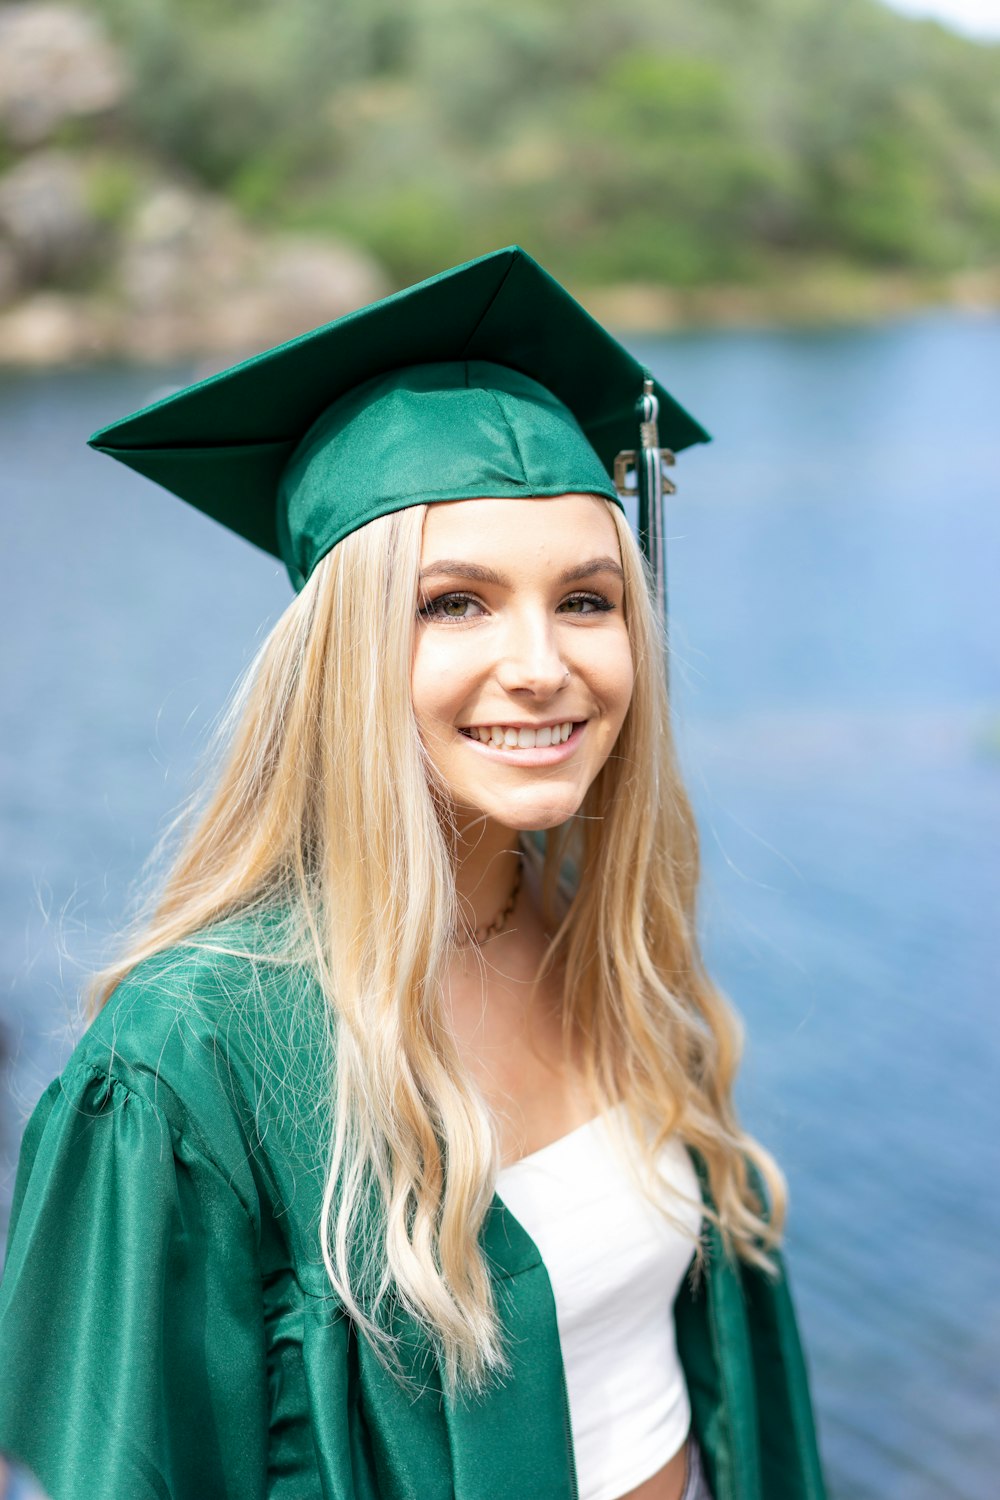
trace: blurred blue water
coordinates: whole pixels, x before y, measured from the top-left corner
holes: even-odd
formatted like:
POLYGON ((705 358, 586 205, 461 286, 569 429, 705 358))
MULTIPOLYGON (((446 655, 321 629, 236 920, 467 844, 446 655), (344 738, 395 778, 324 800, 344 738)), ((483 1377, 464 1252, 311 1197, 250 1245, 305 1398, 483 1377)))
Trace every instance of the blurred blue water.
MULTIPOLYGON (((704 839, 704 929, 710 964, 747 1019, 748 1041, 740 1097, 746 1122, 778 1152, 793 1188, 789 1248, 835 1500, 993 1500, 1000 1492, 1000 1101, 996 999, 1000 952, 1000 504, 1000 319, 935 315, 880 329, 691 335, 634 347, 716 436, 714 445, 682 455, 668 524, 674 685, 682 752, 704 839)), ((0 699, 0 1017, 12 1057, 3 1094, 0 1232, 5 1221, 15 1140, 24 1112, 67 1054, 79 983, 123 912, 128 885, 182 792, 229 686, 291 594, 279 566, 157 489, 82 448, 87 432, 192 373, 112 370, 0 378, 4 662, 0 699)))

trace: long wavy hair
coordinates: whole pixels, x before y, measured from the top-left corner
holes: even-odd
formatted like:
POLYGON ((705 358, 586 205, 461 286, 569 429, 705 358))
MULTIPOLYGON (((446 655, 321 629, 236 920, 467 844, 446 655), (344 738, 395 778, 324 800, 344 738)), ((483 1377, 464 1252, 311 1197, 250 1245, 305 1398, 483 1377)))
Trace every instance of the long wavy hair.
MULTIPOLYGON (((320 1230, 327 1275, 344 1307, 388 1364, 396 1363, 384 1310, 395 1300, 422 1325, 442 1357, 445 1380, 477 1389, 507 1368, 502 1332, 478 1236, 492 1199, 500 1159, 495 1125, 446 1025, 442 986, 459 928, 452 831, 416 726, 409 692, 424 506, 416 506, 368 523, 331 550, 277 623, 242 682, 218 733, 214 772, 176 822, 170 864, 131 930, 120 958, 93 978, 89 998, 95 1011, 141 960, 179 944, 211 944, 228 917, 281 911, 278 960, 306 971, 322 993, 332 1037, 328 1167, 320 1230)), ((587 793, 578 815, 544 837, 540 890, 551 942, 542 971, 562 977, 564 1039, 577 1047, 592 1094, 609 1104, 621 1102, 642 1151, 651 1196, 659 1150, 674 1132, 702 1158, 725 1251, 770 1272, 786 1212, 784 1180, 769 1153, 739 1127, 732 1095, 743 1040, 737 1017, 704 969, 695 928, 699 854, 696 826, 677 766, 666 687, 664 634, 653 610, 643 558, 620 510, 609 506, 618 531, 635 676, 632 699, 615 749, 587 793)))

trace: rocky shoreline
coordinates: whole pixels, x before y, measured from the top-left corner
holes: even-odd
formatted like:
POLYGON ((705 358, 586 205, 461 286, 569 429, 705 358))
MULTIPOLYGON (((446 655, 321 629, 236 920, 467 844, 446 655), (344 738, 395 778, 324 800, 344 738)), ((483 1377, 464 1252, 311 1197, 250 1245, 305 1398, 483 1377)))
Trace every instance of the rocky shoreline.
MULTIPOLYGON (((181 269, 171 268, 169 256, 137 261, 136 282, 155 277, 177 286, 170 296, 140 297, 134 302, 54 291, 38 291, 0 312, 0 367, 40 370, 114 360, 154 364, 196 359, 222 363, 244 357, 346 313, 390 290, 378 271, 350 248, 277 237, 268 242, 253 240, 210 277, 193 271, 186 257, 181 269)), ((944 285, 900 277, 853 279, 823 285, 808 277, 780 288, 710 287, 685 292, 645 285, 608 286, 579 294, 594 316, 624 336, 720 328, 758 329, 846 326, 897 319, 936 307, 948 307, 972 317, 1000 313, 1000 272, 951 277, 944 285)), ((173 199, 156 207, 180 213, 183 205, 173 199)))
POLYGON ((934 277, 898 272, 879 275, 841 268, 793 268, 783 282, 758 285, 709 286, 686 290, 632 285, 596 289, 584 299, 591 313, 623 333, 687 331, 702 328, 759 328, 836 327, 893 320, 934 308, 949 308, 970 316, 989 316, 1000 312, 1000 268, 934 277))
POLYGON ((112 254, 107 289, 77 291, 37 286, 0 309, 0 365, 37 368, 112 359, 157 363, 192 357, 238 358, 335 318, 391 290, 380 268, 366 255, 347 244, 250 231, 224 201, 176 184, 162 183, 148 190, 112 254))

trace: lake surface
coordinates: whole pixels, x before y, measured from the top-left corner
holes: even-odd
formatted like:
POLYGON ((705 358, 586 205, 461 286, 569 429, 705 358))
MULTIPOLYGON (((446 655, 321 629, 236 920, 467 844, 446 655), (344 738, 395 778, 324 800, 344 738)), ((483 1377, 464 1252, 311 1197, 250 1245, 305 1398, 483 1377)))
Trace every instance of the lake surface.
MULTIPOLYGON (((747 1019, 748 1039, 739 1096, 745 1121, 780 1156, 793 1193, 788 1246, 834 1500, 994 1500, 1000 1492, 1000 937, 1000 319, 939 314, 880 328, 819 332, 696 334, 634 346, 717 439, 682 456, 668 524, 674 692, 683 757, 703 836, 705 943, 711 967, 747 1019)), ((89 431, 192 376, 192 371, 108 370, 0 378, 4 661, 0 698, 0 1018, 8 1056, 0 1119, 0 1236, 5 1223, 17 1140, 25 1112, 68 1053, 79 986, 121 920, 130 884, 183 791, 229 688, 291 596, 280 566, 144 481, 82 447, 89 431)))

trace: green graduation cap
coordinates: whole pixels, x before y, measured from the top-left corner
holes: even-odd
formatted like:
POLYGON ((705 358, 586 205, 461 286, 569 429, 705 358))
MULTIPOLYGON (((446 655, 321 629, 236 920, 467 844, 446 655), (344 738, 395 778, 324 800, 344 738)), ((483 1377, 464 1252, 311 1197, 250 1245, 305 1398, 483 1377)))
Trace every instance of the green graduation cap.
POLYGON ((671 454, 708 436, 635 359, 523 250, 513 245, 460 265, 207 378, 94 433, 89 445, 127 464, 285 562, 296 590, 302 587, 320 558, 345 536, 375 517, 416 504, 463 498, 595 493, 619 503, 634 468, 644 545, 662 548, 662 523, 650 508, 671 454))

